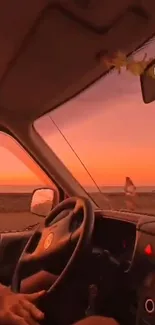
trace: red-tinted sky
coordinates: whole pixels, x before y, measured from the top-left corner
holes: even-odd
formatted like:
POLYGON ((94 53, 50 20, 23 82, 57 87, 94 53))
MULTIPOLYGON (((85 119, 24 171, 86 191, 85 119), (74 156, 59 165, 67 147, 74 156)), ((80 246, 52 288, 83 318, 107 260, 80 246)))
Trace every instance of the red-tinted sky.
MULTIPOLYGON (((100 185, 123 185, 125 176, 130 176, 137 185, 155 185, 155 112, 155 102, 151 104, 147 105, 143 103, 141 94, 139 78, 132 75, 128 72, 123 72, 119 77, 117 72, 113 72, 93 85, 92 87, 50 114, 84 163, 95 180, 100 185)), ((35 126, 38 131, 71 171, 74 176, 84 185, 93 185, 92 180, 53 124, 48 115, 36 122, 35 126)), ((36 176, 17 158, 3 148, 1 144, 5 145, 4 141, 0 141, 0 151, 1 161, 0 163, 2 183, 12 183, 15 181, 20 184, 34 184, 40 182, 40 178, 36 176)), ((149 57, 155 57, 155 43, 151 43, 139 54, 141 59, 146 51, 149 57)))
MULTIPOLYGON (((155 102, 148 105, 143 103, 142 98, 139 78, 132 75, 128 72, 124 71, 119 76, 117 72, 113 72, 99 81, 83 93, 50 114, 52 118, 56 123, 77 153, 95 180, 100 185, 122 185, 126 176, 130 176, 137 185, 155 185, 155 102)), ((47 114, 46 116, 36 123, 36 127, 39 132, 71 171, 74 176, 84 185, 93 185, 90 178, 64 140, 52 123, 47 114)), ((147 52, 149 57, 155 56, 155 43, 151 43, 137 55, 142 59, 145 52, 147 52)))
POLYGON ((1 156, 0 163, 0 185, 37 185, 52 185, 48 178, 36 164, 32 160, 17 142, 9 136, 3 133, 0 133, 0 158, 1 156))

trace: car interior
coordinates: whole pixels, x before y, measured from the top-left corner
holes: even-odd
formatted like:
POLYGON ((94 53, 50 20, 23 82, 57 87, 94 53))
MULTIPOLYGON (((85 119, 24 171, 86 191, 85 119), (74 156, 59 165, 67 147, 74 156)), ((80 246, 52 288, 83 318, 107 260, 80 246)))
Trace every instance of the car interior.
POLYGON ((70 99, 110 71, 103 64, 102 58, 120 50, 128 55, 144 45, 155 34, 155 2, 151 0, 111 0, 107 2, 94 0, 21 0, 3 0, 0 4, 0 41, 1 45, 0 68, 0 130, 14 137, 56 185, 58 190, 58 196, 54 207, 39 224, 20 230, 0 233, 0 282, 12 288, 16 292, 34 292, 41 289, 46 289, 46 296, 38 303, 46 315, 45 324, 62 325, 70 325, 91 315, 98 315, 115 319, 121 325, 152 325, 155 320, 155 274, 154 270, 155 256, 155 220, 153 216, 124 211, 103 211, 96 208, 85 193, 65 167, 34 130, 33 123, 36 119, 70 99))

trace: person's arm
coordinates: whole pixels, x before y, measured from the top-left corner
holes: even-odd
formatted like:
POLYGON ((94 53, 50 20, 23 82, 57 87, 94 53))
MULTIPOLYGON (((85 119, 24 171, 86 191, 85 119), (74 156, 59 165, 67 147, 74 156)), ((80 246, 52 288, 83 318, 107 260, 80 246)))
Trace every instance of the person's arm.
POLYGON ((35 303, 38 299, 44 295, 45 291, 37 292, 39 293, 25 294, 16 294, 11 291, 11 289, 1 284, 0 285, 0 325, 27 325, 31 324, 38 325, 40 321, 44 318, 44 314, 35 306, 35 303))

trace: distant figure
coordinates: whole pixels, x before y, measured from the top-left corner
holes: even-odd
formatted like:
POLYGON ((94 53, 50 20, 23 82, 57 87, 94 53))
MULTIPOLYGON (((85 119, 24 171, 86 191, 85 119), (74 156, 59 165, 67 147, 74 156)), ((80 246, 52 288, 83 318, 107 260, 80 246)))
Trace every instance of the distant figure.
POLYGON ((124 188, 125 194, 126 198, 125 196, 125 201, 127 209, 130 210, 134 211, 137 206, 136 201, 136 188, 131 179, 129 178, 131 177, 126 177, 126 180, 124 188))

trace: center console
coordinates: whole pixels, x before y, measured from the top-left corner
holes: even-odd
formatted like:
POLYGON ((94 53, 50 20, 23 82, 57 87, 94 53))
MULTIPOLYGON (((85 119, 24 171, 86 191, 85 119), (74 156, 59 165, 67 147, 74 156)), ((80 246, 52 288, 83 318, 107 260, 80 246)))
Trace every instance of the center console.
POLYGON ((146 277, 146 278, 143 284, 142 289, 140 294, 140 298, 138 306, 137 317, 136 324, 139 325, 154 325, 155 323, 155 272, 150 274, 146 277))

